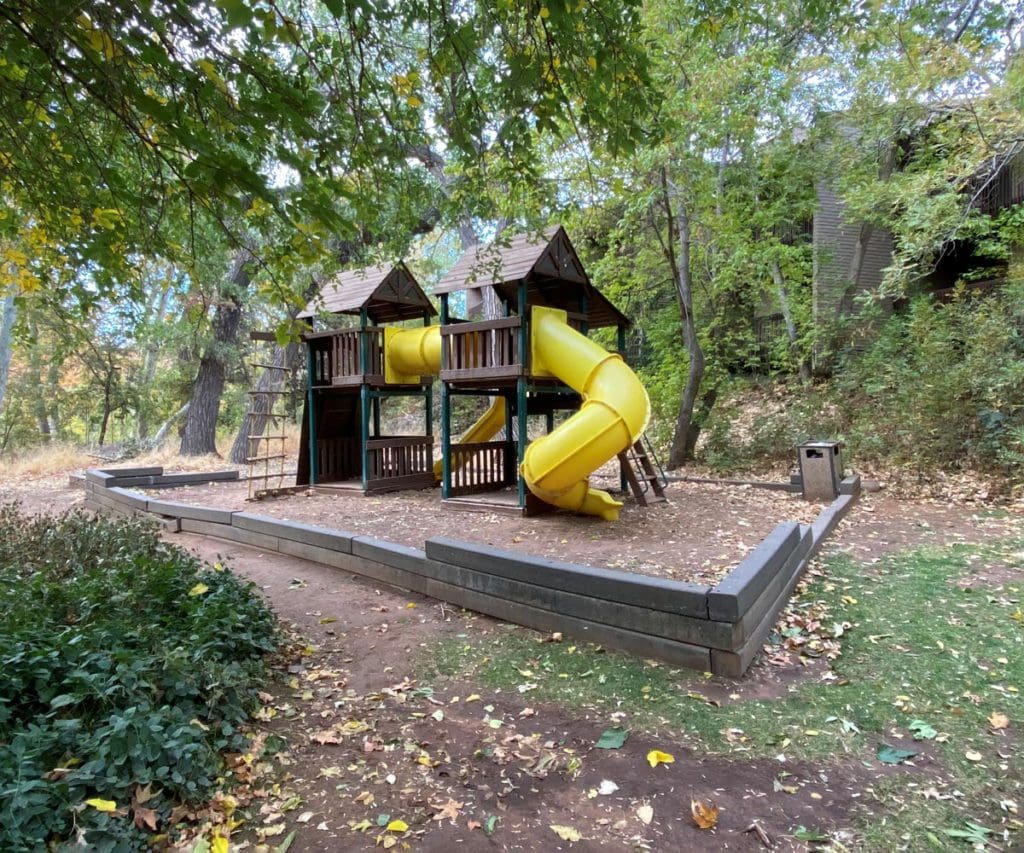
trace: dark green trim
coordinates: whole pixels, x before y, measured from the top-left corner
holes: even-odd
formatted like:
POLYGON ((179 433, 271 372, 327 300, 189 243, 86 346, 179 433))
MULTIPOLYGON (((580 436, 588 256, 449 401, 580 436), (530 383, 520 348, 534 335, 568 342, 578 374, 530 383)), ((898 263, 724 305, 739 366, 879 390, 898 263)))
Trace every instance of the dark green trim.
POLYGON ((360 418, 361 462, 361 477, 363 490, 367 488, 369 480, 368 461, 368 451, 370 411, 370 399, 369 388, 364 382, 360 389, 360 418))
MULTIPOLYGON (((440 406, 442 470, 441 491, 443 500, 450 498, 451 480, 451 473, 450 396, 452 392, 447 382, 442 382, 440 406)), ((448 294, 443 294, 440 299, 441 306, 439 323, 443 326, 449 324, 449 301, 448 294)), ((446 348, 442 341, 441 370, 445 370, 447 366, 446 348)))
POLYGON ((524 457, 526 445, 528 441, 527 390, 528 384, 525 377, 520 377, 517 382, 516 416, 517 420, 517 452, 516 456, 517 464, 516 468, 518 488, 519 507, 525 506, 527 488, 524 479, 521 474, 521 467, 524 457))
POLYGON ((308 444, 310 485, 315 485, 318 481, 317 430, 316 407, 315 409, 316 398, 314 390, 314 380, 315 358, 312 346, 307 343, 307 402, 308 424, 308 444))

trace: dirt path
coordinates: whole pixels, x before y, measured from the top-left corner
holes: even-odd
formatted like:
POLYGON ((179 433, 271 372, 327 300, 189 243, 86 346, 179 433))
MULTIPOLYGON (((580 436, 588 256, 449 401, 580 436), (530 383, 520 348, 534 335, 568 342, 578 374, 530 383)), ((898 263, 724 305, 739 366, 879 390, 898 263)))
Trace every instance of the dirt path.
MULTIPOLYGON (((471 850, 560 850, 571 846, 557 834, 581 833, 572 850, 763 850, 755 825, 775 841, 777 850, 805 848, 789 834, 800 824, 834 830, 852 825, 865 790, 887 772, 850 761, 811 765, 773 760, 744 760, 696 754, 672 731, 634 732, 620 750, 595 749, 600 734, 620 720, 581 709, 531 704, 529 692, 488 690, 480 684, 448 684, 436 693, 418 680, 424 658, 441 644, 494 633, 499 623, 315 564, 230 543, 181 534, 169 537, 211 562, 221 560, 259 585, 283 621, 293 626, 310 644, 278 682, 268 687, 261 716, 266 730, 284 737, 288 747, 263 769, 281 783, 245 805, 252 815, 233 840, 276 845, 294 829, 293 851, 346 851, 384 847, 430 851, 471 850), (698 830, 690 816, 690 799, 708 798, 722 809, 716 829, 698 830), (675 762, 652 769, 645 758, 653 748, 674 754, 675 762), (777 784, 782 769, 788 774, 786 791, 777 784)), ((938 545, 1022 534, 1021 515, 867 496, 828 545, 868 565, 888 552, 927 543, 938 545)), ((741 683, 716 678, 703 683, 704 695, 726 701, 780 697, 801 680, 820 677, 821 668, 779 665, 760 661, 741 683)), ((77 506, 82 495, 55 481, 15 489, 0 486, 0 500, 19 497, 27 510, 43 512, 77 506)))

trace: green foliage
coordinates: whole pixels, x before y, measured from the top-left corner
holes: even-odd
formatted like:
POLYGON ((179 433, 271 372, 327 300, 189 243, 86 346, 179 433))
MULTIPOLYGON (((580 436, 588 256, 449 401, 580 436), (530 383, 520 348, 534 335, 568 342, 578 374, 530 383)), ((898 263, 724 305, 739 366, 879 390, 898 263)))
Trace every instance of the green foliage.
POLYGON ((912 301, 908 311, 886 320, 878 335, 863 353, 848 353, 836 377, 836 403, 842 407, 848 423, 847 439, 861 458, 884 459, 925 469, 934 465, 948 469, 963 466, 1012 473, 1024 467, 1024 327, 1021 323, 1021 284, 1015 284, 996 297, 972 300, 962 293, 949 304, 938 304, 923 296, 912 301))
POLYGON ((106 814, 83 804, 96 796, 126 809, 137 786, 151 785, 155 794, 147 804, 165 822, 176 802, 200 802, 214 787, 221 766, 218 751, 243 744, 239 729, 266 674, 264 658, 277 644, 275 618, 250 585, 218 566, 208 567, 181 550, 161 542, 151 521, 113 521, 77 513, 58 518, 21 516, 14 504, 0 507, 0 721, 0 849, 40 848, 51 841, 76 836, 91 849, 145 849, 145 840, 126 813, 106 814))
POLYGON ((836 437, 846 442, 847 461, 920 470, 971 468, 1012 477, 1024 468, 1024 287, 1011 280, 999 294, 972 299, 962 290, 947 304, 923 296, 912 300, 907 310, 894 315, 873 328, 864 349, 850 347, 842 356, 830 383, 802 389, 779 386, 747 392, 743 383, 737 383, 715 413, 702 449, 702 461, 722 471, 756 467, 793 459, 793 445, 809 438, 836 437))

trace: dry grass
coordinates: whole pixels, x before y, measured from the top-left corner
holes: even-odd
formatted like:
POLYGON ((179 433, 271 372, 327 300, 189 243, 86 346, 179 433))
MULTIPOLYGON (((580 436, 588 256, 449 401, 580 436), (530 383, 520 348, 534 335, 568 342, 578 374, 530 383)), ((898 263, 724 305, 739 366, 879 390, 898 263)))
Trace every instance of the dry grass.
MULTIPOLYGON (((93 467, 141 467, 162 466, 167 471, 212 471, 246 467, 231 464, 227 459, 234 437, 232 433, 218 438, 218 454, 191 457, 178 454, 178 438, 169 438, 161 447, 133 458, 108 462, 85 449, 63 443, 35 448, 0 458, 0 479, 7 481, 30 480, 59 476, 93 467)), ((286 470, 294 470, 300 442, 300 428, 293 424, 286 424, 284 450, 290 458, 285 460, 286 470)), ((276 441, 273 452, 279 452, 276 441)))
POLYGON ((0 458, 0 478, 7 480, 32 479, 53 476, 97 464, 97 460, 79 448, 64 444, 54 444, 48 446, 36 448, 16 454, 7 458, 0 458))

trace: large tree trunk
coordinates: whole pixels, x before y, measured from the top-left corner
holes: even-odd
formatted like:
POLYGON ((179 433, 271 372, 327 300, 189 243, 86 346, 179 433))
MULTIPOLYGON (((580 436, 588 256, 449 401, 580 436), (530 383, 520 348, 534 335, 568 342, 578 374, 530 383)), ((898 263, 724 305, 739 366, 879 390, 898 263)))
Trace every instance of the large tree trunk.
POLYGON ((13 330, 17 315, 17 309, 13 292, 7 295, 0 304, 0 410, 2 410, 5 399, 13 350, 13 330))
POLYGON ((680 201, 677 210, 673 209, 673 198, 666 170, 663 166, 661 173, 662 187, 668 223, 667 255, 675 283, 683 336, 688 355, 687 381, 683 390, 668 460, 668 468, 677 468, 691 460, 702 423, 694 418, 694 409, 704 375, 705 359, 698 339, 693 311, 691 266, 690 262, 691 232, 689 212, 685 201, 680 201))
POLYGON ((248 250, 241 250, 236 257, 228 285, 214 312, 212 339, 204 351, 192 389, 187 416, 182 432, 180 454, 187 456, 216 454, 216 430, 220 404, 226 380, 228 358, 236 346, 242 313, 239 295, 247 289, 250 281, 248 266, 250 257, 248 250))

